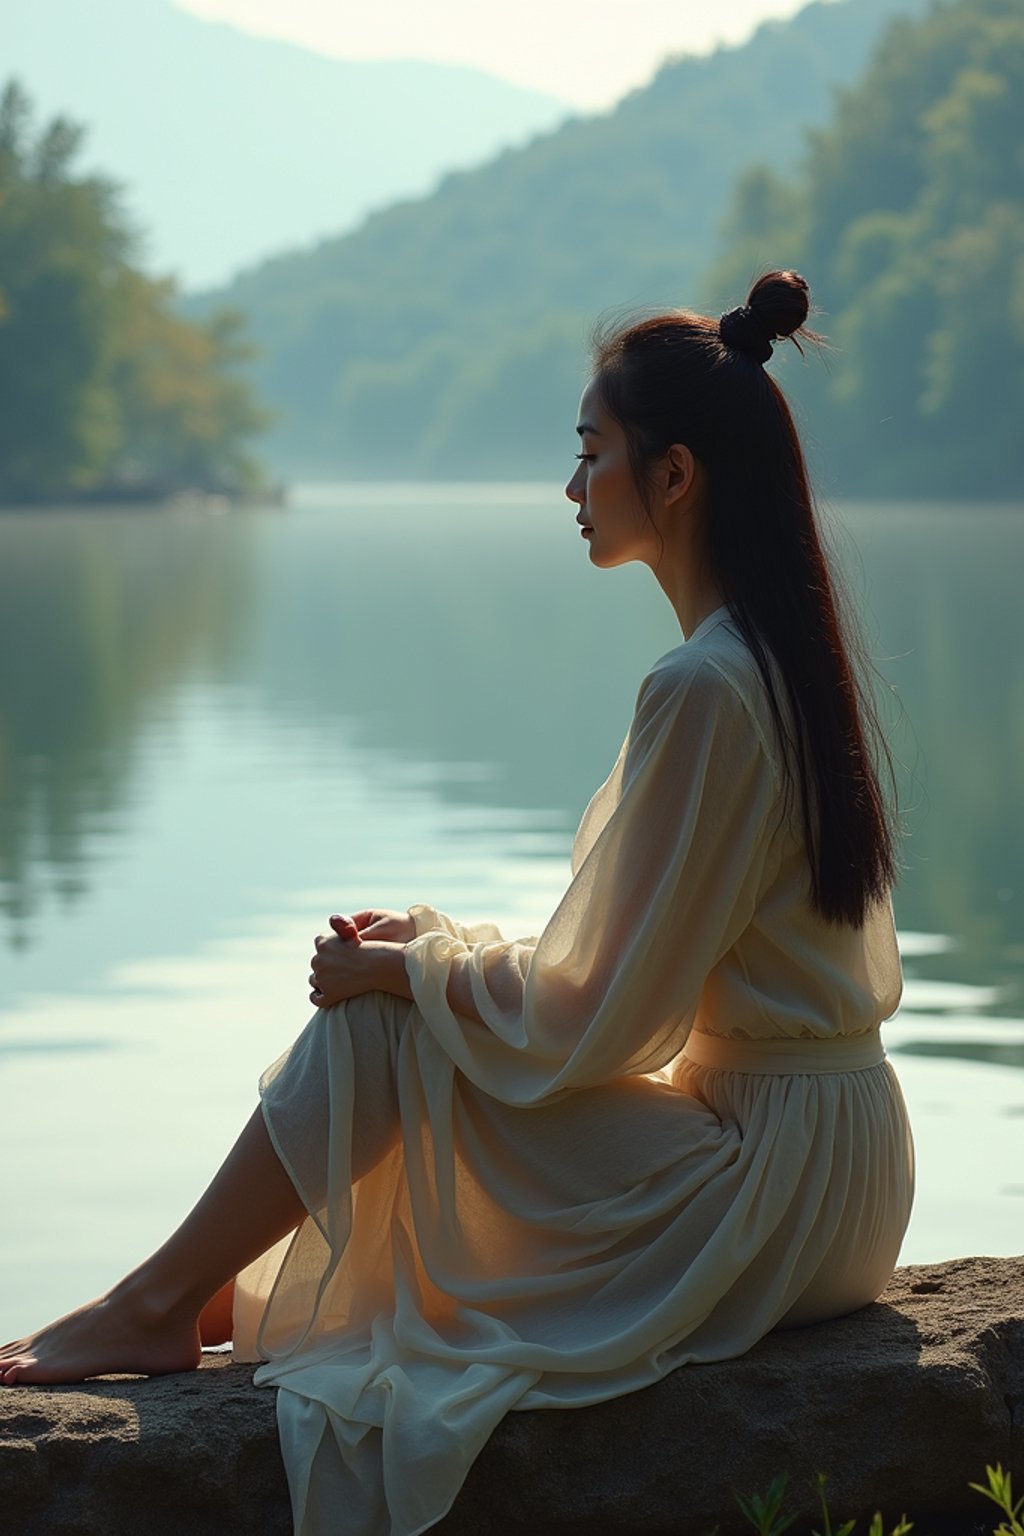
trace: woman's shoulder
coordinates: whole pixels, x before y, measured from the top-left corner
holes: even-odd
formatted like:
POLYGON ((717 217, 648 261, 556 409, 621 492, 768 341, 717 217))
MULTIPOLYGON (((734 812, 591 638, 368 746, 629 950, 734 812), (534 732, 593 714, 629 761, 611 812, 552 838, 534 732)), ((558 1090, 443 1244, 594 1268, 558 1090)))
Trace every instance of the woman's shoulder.
POLYGON ((638 698, 638 713, 670 707, 720 718, 727 717, 756 734, 771 761, 776 757, 773 716, 759 665, 727 609, 722 609, 698 627, 689 639, 660 656, 643 679, 638 698))
POLYGON ((687 640, 663 654, 649 669, 641 685, 641 697, 651 689, 660 695, 671 693, 686 694, 692 693, 711 702, 719 699, 724 703, 733 697, 747 706, 764 691, 756 661, 726 608, 722 608, 702 623, 687 640))

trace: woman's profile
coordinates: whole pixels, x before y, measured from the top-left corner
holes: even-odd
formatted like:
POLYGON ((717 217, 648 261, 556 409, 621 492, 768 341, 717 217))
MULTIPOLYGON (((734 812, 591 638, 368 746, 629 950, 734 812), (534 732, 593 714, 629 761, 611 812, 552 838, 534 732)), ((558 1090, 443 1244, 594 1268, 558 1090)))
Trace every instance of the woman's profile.
POLYGON ((414 1536, 446 1514, 481 1446, 508 1409, 579 1407, 636 1390, 689 1363, 741 1355, 771 1330, 841 1316, 877 1298, 892 1273, 911 1209, 914 1159, 904 1103, 878 1032, 899 1001, 901 980, 890 898, 896 865, 894 818, 880 787, 875 716, 837 606, 797 434, 783 395, 765 368, 775 340, 807 334, 808 286, 793 272, 770 272, 721 320, 672 311, 600 335, 578 420, 579 464, 566 489, 593 565, 648 564, 678 617, 682 640, 643 677, 623 749, 578 826, 568 888, 540 936, 508 940, 490 925, 465 926, 427 905, 333 918, 312 959, 313 1019, 261 1081, 261 1103, 194 1210, 161 1248, 103 1297, 0 1353, 2 1383, 70 1382, 118 1370, 151 1374, 195 1368, 202 1344, 233 1339, 237 1357, 259 1362, 255 1382, 278 1387, 278 1420, 298 1536, 414 1536))

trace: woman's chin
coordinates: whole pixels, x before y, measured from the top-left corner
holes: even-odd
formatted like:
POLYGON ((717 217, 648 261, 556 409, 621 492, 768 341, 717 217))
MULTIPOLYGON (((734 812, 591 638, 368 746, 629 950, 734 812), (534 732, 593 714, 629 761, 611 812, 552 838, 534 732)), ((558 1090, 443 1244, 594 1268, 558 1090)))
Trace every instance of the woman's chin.
POLYGON ((590 563, 597 568, 606 569, 611 569, 628 562, 628 558, 606 550, 602 551, 600 545, 595 545, 593 541, 589 541, 589 547, 588 553, 590 563))

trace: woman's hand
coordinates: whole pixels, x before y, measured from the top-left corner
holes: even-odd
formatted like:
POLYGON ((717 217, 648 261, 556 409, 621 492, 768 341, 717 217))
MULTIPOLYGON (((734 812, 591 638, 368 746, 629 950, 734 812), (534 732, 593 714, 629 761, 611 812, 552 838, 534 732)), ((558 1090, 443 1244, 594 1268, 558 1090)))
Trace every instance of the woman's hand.
POLYGON ((378 938, 364 940, 355 919, 334 915, 329 920, 332 932, 318 935, 315 941, 315 953, 310 962, 310 1000, 317 1008, 330 1008, 337 1003, 370 991, 388 991, 400 996, 410 996, 404 962, 403 946, 396 942, 386 942, 378 938))
POLYGON ((416 927, 414 919, 407 913, 386 909, 369 909, 354 914, 352 921, 363 939, 374 939, 403 944, 411 941, 416 935, 416 927))

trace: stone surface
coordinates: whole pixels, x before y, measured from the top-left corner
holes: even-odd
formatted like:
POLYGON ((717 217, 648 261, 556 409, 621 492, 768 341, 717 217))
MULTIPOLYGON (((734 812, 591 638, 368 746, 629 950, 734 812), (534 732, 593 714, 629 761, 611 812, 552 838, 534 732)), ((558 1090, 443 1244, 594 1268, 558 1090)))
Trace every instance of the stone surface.
MULTIPOLYGON (((479 1458, 452 1512, 435 1529, 439 1536, 508 1536, 526 1532, 570 1536, 702 1536, 717 1525, 721 1536, 745 1530, 731 1491, 762 1492, 780 1470, 790 1473, 789 1509, 805 1519, 816 1513, 810 1479, 824 1471, 833 1515, 908 1514, 917 1519, 916 1534, 992 1529, 984 1500, 967 1488, 996 1460, 1011 1468, 1024 1493, 1024 1260, 973 1258, 899 1270, 881 1301, 844 1320, 770 1337, 743 1358, 711 1365, 683 1367, 652 1388, 593 1408, 509 1414, 479 1458)), ((11 1536, 289 1536, 287 1491, 276 1438, 273 1392, 252 1388, 251 1369, 212 1355, 198 1373, 152 1380, 108 1379, 77 1387, 0 1389, 0 1531, 11 1536)))

